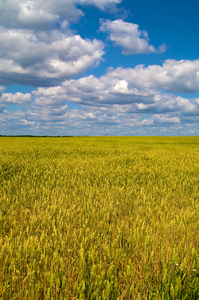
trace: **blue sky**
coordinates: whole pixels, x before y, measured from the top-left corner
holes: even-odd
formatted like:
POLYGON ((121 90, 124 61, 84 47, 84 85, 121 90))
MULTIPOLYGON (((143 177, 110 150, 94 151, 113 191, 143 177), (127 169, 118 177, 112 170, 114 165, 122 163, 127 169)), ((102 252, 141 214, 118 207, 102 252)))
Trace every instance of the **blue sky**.
POLYGON ((0 134, 11 135, 25 134, 38 135, 176 135, 199 135, 199 21, 198 17, 199 7, 199 0, 134 0, 14 0, 0 1, 0 134))

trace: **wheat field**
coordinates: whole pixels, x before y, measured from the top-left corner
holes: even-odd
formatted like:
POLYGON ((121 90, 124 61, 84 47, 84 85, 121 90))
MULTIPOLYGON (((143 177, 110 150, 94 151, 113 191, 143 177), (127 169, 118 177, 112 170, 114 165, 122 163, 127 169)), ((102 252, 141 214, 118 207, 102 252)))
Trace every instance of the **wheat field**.
POLYGON ((0 137, 0 299, 99 299, 103 300, 132 299, 199 299, 199 137, 62 137, 58 138, 42 137, 0 137))

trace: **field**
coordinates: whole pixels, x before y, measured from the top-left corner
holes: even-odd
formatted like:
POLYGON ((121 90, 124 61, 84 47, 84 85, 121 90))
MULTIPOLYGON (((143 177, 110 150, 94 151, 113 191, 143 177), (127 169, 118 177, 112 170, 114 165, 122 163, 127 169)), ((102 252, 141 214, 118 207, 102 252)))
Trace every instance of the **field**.
POLYGON ((50 138, 0 137, 0 299, 102 299, 110 300, 123 299, 199 299, 199 137, 86 137, 50 138))

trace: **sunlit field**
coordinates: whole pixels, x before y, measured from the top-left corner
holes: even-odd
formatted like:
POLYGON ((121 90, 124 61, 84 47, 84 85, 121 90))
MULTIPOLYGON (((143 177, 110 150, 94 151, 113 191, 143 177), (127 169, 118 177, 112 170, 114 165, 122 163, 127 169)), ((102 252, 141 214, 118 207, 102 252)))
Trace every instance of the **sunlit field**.
POLYGON ((82 137, 56 138, 0 137, 0 299, 104 299, 109 300, 126 299, 199 299, 199 137, 82 137))

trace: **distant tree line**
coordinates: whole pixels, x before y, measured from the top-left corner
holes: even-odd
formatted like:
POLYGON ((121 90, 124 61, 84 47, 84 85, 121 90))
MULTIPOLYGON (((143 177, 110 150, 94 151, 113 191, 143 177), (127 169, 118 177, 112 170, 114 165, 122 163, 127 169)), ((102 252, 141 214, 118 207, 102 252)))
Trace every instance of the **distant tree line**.
POLYGON ((66 135, 62 136, 58 135, 58 136, 42 135, 43 136, 39 135, 40 136, 36 135, 0 135, 0 137, 44 137, 42 138, 47 137, 53 137, 51 138, 56 137, 73 137, 75 136, 70 136, 66 135))

